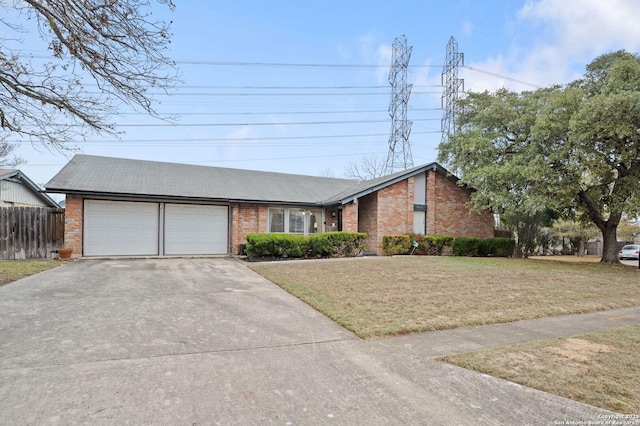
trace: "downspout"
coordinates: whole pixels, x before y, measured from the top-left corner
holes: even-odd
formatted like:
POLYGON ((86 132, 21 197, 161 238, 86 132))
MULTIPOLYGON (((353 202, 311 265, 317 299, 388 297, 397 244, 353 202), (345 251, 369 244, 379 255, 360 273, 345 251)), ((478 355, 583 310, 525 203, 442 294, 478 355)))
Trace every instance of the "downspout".
POLYGON ((233 208, 231 203, 229 203, 228 208, 229 215, 228 218, 228 232, 229 236, 228 243, 228 254, 233 257, 233 208))

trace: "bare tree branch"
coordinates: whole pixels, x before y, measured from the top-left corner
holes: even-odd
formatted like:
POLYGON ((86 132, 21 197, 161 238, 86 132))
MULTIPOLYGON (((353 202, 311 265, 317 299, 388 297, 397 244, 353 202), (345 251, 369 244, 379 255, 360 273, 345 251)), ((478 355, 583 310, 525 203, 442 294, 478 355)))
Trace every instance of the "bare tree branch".
POLYGON ((12 144, 5 141, 0 141, 0 167, 14 167, 21 164, 24 164, 25 162, 20 156, 14 155, 10 159, 10 157, 17 148, 18 147, 16 144, 12 144))
MULTIPOLYGON (((165 54, 170 42, 169 24, 151 17, 152 0, 88 0, 80 2, 73 0, 13 0, 13 10, 24 23, 35 21, 39 38, 45 43, 50 55, 43 59, 24 53, 16 41, 29 35, 29 30, 0 17, 0 25, 5 27, 0 38, 0 139, 12 135, 22 136, 34 143, 41 143, 50 149, 65 150, 71 142, 85 139, 92 134, 116 134, 114 124, 109 121, 123 103, 157 117, 153 100, 147 93, 148 88, 159 88, 167 93, 177 82, 178 78, 174 63, 165 54), (99 92, 87 91, 84 85, 89 83, 98 85, 99 92), (9 37, 12 31, 16 37, 9 37)), ((173 0, 156 0, 173 11, 173 0)))
POLYGON ((362 181, 370 180, 384 175, 386 163, 385 159, 371 154, 367 154, 362 157, 359 163, 349 162, 345 168, 345 176, 362 181))

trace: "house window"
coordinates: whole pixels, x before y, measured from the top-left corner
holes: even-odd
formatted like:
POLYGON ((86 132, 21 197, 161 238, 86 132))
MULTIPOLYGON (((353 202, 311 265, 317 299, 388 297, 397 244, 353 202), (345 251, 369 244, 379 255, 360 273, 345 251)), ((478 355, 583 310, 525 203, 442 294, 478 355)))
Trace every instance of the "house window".
POLYGON ((279 208, 269 208, 269 232, 276 233, 283 233, 285 228, 285 209, 279 208))
POLYGON ((305 230, 305 211, 301 210, 289 209, 289 233, 294 233, 303 234, 305 230))
POLYGON ((268 228, 270 233, 286 233, 308 235, 322 231, 322 210, 308 210, 296 208, 268 208, 268 215, 269 221, 268 228))

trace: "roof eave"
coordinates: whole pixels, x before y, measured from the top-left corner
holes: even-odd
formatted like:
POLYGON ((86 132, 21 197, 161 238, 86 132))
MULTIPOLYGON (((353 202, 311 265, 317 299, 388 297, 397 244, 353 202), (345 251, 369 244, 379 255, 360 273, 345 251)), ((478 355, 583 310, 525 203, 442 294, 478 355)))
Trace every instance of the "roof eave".
POLYGON ((454 175, 436 162, 432 162, 423 166, 379 183, 379 184, 367 188, 333 202, 336 202, 342 205, 354 202, 359 198, 378 191, 384 188, 424 172, 430 170, 434 171, 443 175, 456 184, 460 179, 454 175))
POLYGON ((2 179, 17 178, 21 180, 28 188, 39 196, 46 203, 51 207, 56 208, 60 207, 58 203, 54 200, 44 191, 35 183, 19 170, 15 170, 14 172, 2 175, 2 179))
POLYGON ((285 201, 277 200, 249 199, 214 197, 203 197, 167 195, 132 193, 104 192, 98 191, 78 190, 58 188, 48 188, 48 192, 85 196, 98 198, 102 197, 131 199, 160 200, 220 203, 226 204, 235 203, 258 204, 297 206, 310 206, 323 207, 324 203, 316 201, 285 201))

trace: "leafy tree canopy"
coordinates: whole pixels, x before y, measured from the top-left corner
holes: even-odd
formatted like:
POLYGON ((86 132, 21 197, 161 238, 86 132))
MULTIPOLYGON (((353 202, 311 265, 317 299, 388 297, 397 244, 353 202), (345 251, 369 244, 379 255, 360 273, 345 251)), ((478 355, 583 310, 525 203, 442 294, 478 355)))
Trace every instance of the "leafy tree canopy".
POLYGON ((497 213, 518 211, 533 215, 547 208, 561 211, 568 217, 584 218, 594 223, 602 232, 604 243, 603 261, 617 263, 616 229, 624 212, 632 217, 640 212, 640 57, 624 51, 620 51, 601 56, 588 65, 584 77, 564 87, 556 86, 529 92, 516 93, 503 89, 493 93, 470 93, 461 101, 456 133, 440 146, 440 159, 462 173, 461 181, 478 190, 473 196, 477 208, 491 208, 497 213))

